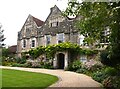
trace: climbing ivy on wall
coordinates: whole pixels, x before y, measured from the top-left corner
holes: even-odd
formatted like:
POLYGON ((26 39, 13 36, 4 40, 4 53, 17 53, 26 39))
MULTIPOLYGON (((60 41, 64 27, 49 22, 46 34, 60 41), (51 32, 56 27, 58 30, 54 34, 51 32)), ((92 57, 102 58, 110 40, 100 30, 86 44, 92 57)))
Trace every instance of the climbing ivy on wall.
POLYGON ((65 43, 61 43, 53 45, 49 45, 45 47, 46 46, 40 46, 34 49, 29 50, 28 52, 25 52, 25 54, 28 54, 34 58, 36 58, 43 54, 47 54, 45 55, 49 58, 53 58, 55 54, 57 51, 62 51, 60 52, 64 51, 68 51, 73 54, 75 55, 78 54, 82 54, 91 55, 97 53, 97 51, 88 49, 84 49, 80 48, 81 47, 77 44, 68 42, 63 42, 65 43))

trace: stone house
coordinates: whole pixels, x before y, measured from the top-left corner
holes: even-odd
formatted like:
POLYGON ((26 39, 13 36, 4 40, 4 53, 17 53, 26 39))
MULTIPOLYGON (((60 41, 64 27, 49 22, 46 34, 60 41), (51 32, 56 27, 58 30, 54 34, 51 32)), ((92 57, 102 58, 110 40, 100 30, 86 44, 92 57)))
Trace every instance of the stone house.
MULTIPOLYGON (((64 42, 69 42, 76 43, 82 45, 83 45, 83 40, 84 38, 75 27, 74 22, 75 21, 81 18, 75 18, 73 19, 66 17, 63 16, 61 11, 56 5, 50 9, 50 13, 44 23, 43 21, 42 21, 36 18, 31 15, 29 15, 21 30, 21 31, 18 32, 17 47, 17 51, 18 57, 21 57, 21 53, 30 50, 31 48, 35 48, 39 46, 45 46, 49 45, 58 44, 64 42)), ((55 68, 64 68, 68 66, 70 58, 69 52, 57 52, 54 59, 53 64, 55 68)))

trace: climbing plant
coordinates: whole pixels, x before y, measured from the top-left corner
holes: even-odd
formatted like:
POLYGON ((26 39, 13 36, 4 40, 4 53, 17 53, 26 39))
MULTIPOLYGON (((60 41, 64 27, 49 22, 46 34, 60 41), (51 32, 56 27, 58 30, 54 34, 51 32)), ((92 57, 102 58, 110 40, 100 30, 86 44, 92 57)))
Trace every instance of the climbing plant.
POLYGON ((97 53, 97 51, 88 49, 84 49, 80 48, 81 47, 77 44, 68 42, 63 42, 65 43, 61 43, 53 45, 49 45, 45 47, 46 46, 40 46, 34 49, 29 50, 31 51, 25 52, 25 54, 28 54, 34 58, 34 59, 38 57, 43 54, 46 54, 47 58, 53 58, 55 54, 57 51, 62 51, 60 52, 66 51, 70 52, 70 53, 75 55, 80 54, 91 55, 97 53))

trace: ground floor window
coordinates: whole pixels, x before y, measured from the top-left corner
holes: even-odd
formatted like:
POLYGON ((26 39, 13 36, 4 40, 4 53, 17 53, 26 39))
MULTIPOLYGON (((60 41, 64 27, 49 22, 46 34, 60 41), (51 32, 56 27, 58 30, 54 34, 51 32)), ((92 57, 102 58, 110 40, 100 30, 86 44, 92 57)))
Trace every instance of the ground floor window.
POLYGON ((87 62, 87 56, 85 55, 81 55, 80 57, 80 61, 84 63, 87 62))

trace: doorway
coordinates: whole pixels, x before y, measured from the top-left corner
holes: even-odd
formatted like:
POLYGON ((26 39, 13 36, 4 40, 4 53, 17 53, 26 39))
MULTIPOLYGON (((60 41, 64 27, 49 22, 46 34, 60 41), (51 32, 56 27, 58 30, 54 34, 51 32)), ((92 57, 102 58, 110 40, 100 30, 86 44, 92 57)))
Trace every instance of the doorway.
POLYGON ((64 63, 65 65, 64 61, 65 62, 64 58, 65 60, 65 55, 63 53, 59 53, 58 55, 57 53, 57 68, 60 69, 64 69, 64 63))

